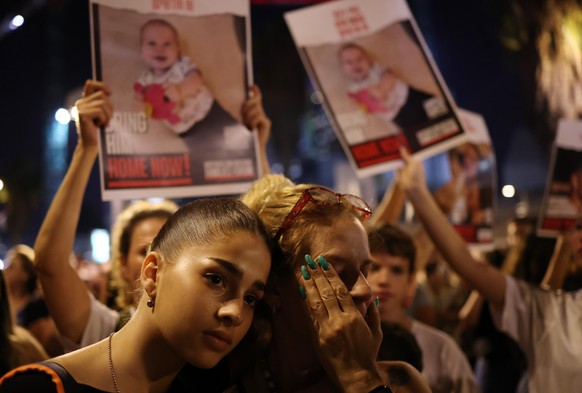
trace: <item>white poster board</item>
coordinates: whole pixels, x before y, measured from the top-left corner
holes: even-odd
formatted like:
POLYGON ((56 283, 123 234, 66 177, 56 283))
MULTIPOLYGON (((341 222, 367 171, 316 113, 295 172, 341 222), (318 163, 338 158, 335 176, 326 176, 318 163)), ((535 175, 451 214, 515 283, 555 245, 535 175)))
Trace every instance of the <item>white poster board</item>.
POLYGON ((115 108, 111 124, 100 132, 100 162, 102 195, 105 200, 150 197, 186 197, 241 193, 260 175, 256 137, 241 124, 241 106, 247 96, 247 88, 252 82, 250 52, 250 6, 248 0, 186 0, 178 2, 111 0, 91 0, 92 45, 94 77, 105 82, 113 92, 111 99, 115 108))
POLYGON ((402 165, 399 148, 404 145, 417 158, 424 159, 463 143, 466 139, 465 131, 455 111, 455 104, 430 54, 414 18, 404 0, 341 0, 313 6, 286 13, 285 18, 309 76, 323 97, 323 105, 346 154, 359 177, 375 175, 402 165))

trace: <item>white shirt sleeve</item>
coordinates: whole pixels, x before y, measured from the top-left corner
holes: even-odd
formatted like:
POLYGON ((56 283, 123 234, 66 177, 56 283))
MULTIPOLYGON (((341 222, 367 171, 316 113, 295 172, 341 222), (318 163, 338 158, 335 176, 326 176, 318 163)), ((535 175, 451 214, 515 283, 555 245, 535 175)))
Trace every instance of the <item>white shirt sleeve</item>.
POLYGON ((498 328, 518 342, 526 356, 528 364, 528 388, 530 393, 554 392, 567 393, 578 393, 582 384, 582 332, 580 328, 582 320, 582 292, 549 291, 506 276, 506 284, 505 304, 501 310, 490 307, 494 322, 498 328))
POLYGON ((65 352, 70 352, 87 346, 97 342, 107 337, 114 332, 119 320, 119 314, 115 311, 109 308, 100 302, 91 294, 91 308, 89 318, 80 342, 76 343, 69 339, 64 337, 61 338, 65 352))
POLYGON ((520 285, 516 279, 506 274, 506 290, 503 309, 497 309, 490 304, 491 315, 494 323, 497 328, 507 334, 518 343, 523 348, 527 346, 531 338, 531 327, 530 323, 531 315, 531 308, 529 305, 531 302, 531 294, 528 293, 526 284, 520 285))

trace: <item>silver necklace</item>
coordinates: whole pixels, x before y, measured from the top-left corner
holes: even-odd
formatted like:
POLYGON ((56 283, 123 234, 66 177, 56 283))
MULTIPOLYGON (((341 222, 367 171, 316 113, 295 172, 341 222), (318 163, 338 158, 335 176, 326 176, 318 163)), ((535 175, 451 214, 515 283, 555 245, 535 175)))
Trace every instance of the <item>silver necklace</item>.
POLYGON ((113 365, 112 358, 112 350, 111 352, 112 338, 114 334, 115 333, 111 333, 108 340, 108 357, 110 373, 114 384, 116 393, 120 393, 120 390, 117 381, 113 365))

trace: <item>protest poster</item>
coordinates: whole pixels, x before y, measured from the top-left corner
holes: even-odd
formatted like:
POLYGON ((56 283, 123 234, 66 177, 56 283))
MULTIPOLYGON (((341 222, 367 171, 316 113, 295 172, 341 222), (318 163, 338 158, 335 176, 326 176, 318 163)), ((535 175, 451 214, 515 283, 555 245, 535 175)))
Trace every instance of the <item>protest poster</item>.
POLYGON ((308 75, 320 94, 323 105, 344 150, 359 177, 365 177, 385 172, 401 165, 399 146, 405 146, 420 160, 447 150, 465 141, 466 135, 455 111, 455 104, 431 56, 405 0, 342 0, 308 7, 286 13, 285 18, 308 75))
POLYGON ((446 152, 449 174, 448 181, 433 192, 440 206, 447 214, 449 219, 459 234, 470 246, 482 248, 493 247, 493 222, 495 206, 495 191, 497 187, 494 152, 486 123, 480 114, 459 108, 458 114, 467 136, 467 142, 453 148, 446 152))
POLYGON ((559 122, 553 147, 542 207, 538 221, 537 232, 541 236, 555 237, 561 232, 571 229, 582 222, 582 121, 561 119, 559 122))
POLYGON ((115 109, 110 125, 100 131, 100 162, 102 195, 104 200, 150 197, 188 197, 239 193, 245 191, 251 182, 260 177, 255 136, 241 124, 241 107, 247 95, 247 88, 252 82, 250 54, 250 8, 248 0, 198 0, 166 1, 90 0, 93 64, 94 77, 106 83, 112 91, 111 100, 115 109))

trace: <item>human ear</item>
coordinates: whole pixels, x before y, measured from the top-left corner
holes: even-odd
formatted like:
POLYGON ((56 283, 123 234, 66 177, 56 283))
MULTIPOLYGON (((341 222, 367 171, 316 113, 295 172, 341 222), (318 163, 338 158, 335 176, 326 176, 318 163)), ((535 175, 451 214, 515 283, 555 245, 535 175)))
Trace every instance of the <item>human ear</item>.
POLYGON ((160 267, 161 255, 154 251, 147 254, 142 264, 141 272, 140 277, 140 281, 143 288, 147 294, 151 299, 155 298, 157 289, 157 281, 159 269, 160 267))

